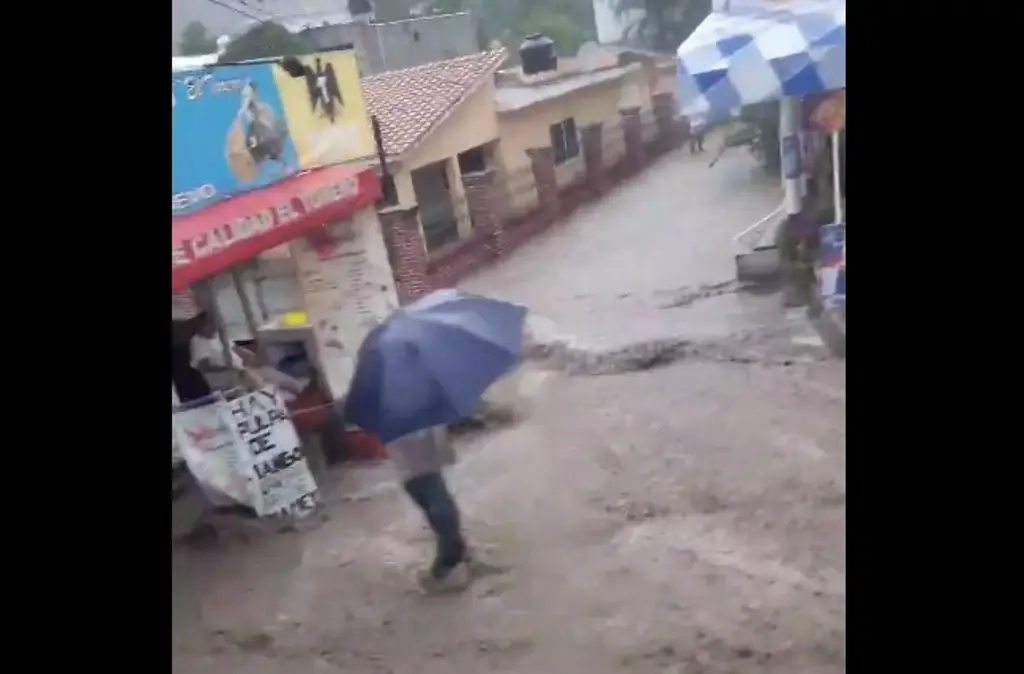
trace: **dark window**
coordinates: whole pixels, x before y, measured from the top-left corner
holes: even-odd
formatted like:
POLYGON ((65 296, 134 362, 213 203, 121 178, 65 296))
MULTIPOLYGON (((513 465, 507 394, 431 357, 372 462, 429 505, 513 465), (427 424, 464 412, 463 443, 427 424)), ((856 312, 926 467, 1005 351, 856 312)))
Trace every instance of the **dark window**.
POLYGON ((457 156, 460 172, 464 174, 482 172, 486 170, 487 166, 485 152, 483 146, 478 146, 460 153, 457 156))
POLYGON ((458 222, 449 187, 447 164, 448 160, 425 166, 412 171, 412 183, 418 206, 418 212, 427 250, 432 251, 459 238, 458 222))
POLYGON ((560 164, 578 156, 580 152, 578 136, 574 118, 570 117, 560 122, 550 126, 550 137, 555 163, 560 164))

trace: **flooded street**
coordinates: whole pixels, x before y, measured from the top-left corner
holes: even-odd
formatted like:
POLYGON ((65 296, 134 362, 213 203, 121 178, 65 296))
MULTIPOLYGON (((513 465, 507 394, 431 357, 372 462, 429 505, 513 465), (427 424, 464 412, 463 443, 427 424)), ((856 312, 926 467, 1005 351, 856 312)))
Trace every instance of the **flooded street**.
POLYGON ((708 154, 694 156, 682 149, 669 154, 632 181, 615 189, 605 198, 578 209, 567 222, 530 242, 501 264, 480 273, 462 285, 468 290, 523 303, 535 314, 534 322, 547 338, 571 339, 581 348, 592 351, 607 351, 658 340, 726 341, 752 333, 803 338, 814 336, 801 312, 786 314, 777 295, 759 296, 736 292, 733 236, 777 208, 781 198, 780 182, 759 171, 748 153, 739 148, 728 153, 712 168, 708 168, 708 154))
POLYGON ((735 152, 709 171, 705 161, 678 151, 463 286, 529 305, 534 340, 560 346, 570 360, 614 359, 631 349, 679 341, 687 346, 680 361, 606 376, 578 376, 529 362, 522 376, 523 419, 510 428, 463 440, 450 477, 475 553, 492 567, 460 595, 426 597, 416 588, 415 572, 429 562, 432 540, 419 514, 392 482, 387 466, 341 471, 325 480, 326 521, 307 530, 227 541, 212 550, 174 550, 173 672, 222 674, 452 674, 589 672, 593 674, 837 674, 845 669, 845 362, 831 359, 801 314, 783 311, 777 297, 741 295, 733 285, 732 235, 778 205, 778 184, 758 177, 745 153, 735 152))

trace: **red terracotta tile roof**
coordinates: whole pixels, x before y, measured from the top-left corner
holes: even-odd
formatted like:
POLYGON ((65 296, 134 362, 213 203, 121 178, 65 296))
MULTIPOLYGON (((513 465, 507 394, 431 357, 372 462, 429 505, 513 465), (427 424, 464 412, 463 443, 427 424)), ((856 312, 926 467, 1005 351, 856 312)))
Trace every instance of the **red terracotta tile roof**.
POLYGON ((506 57, 504 50, 496 50, 374 75, 362 79, 363 90, 370 115, 376 115, 380 125, 384 148, 387 156, 399 156, 415 145, 442 120, 484 79, 493 75, 506 57))

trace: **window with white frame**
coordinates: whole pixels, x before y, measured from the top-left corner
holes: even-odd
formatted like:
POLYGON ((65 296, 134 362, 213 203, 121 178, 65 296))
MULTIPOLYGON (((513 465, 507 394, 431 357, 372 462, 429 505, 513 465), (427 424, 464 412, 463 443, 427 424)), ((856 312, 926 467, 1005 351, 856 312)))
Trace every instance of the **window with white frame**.
POLYGON ((550 126, 550 136, 555 165, 561 164, 580 155, 580 147, 576 124, 574 118, 570 117, 550 126))

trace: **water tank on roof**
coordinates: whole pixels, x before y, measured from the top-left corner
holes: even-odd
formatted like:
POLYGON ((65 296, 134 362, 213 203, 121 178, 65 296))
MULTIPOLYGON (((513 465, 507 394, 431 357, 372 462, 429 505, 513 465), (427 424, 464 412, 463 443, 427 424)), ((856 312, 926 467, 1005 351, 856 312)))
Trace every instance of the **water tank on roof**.
POLYGON ((524 75, 528 75, 557 70, 557 64, 558 60, 553 41, 540 33, 526 36, 520 46, 519 52, 522 64, 522 71, 524 75))

